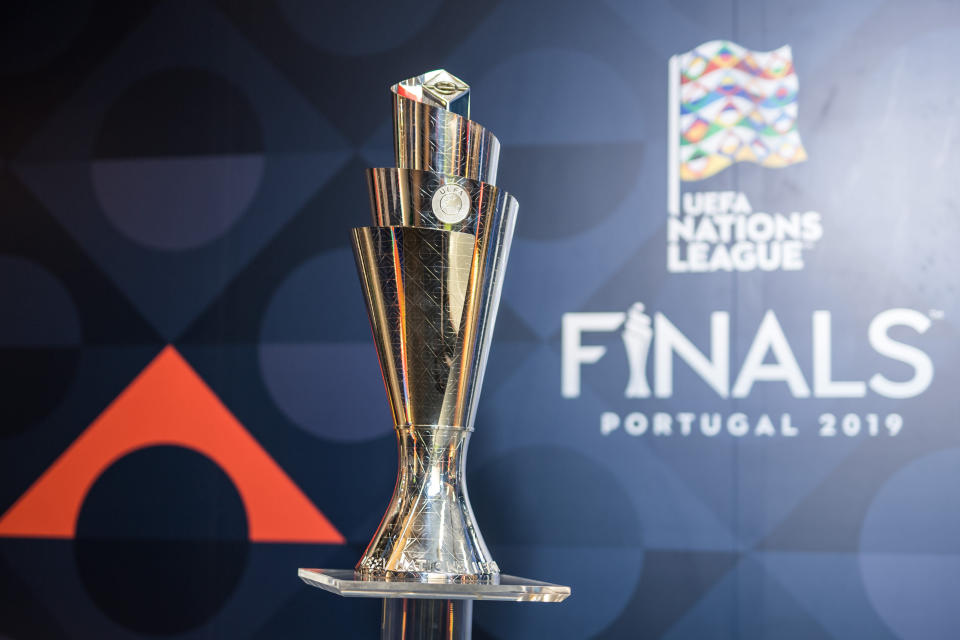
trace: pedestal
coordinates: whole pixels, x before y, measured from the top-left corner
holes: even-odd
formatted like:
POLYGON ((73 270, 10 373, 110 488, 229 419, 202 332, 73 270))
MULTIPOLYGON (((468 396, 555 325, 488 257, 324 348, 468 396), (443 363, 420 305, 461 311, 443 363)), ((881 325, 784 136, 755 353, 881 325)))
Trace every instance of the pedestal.
POLYGON ((472 600, 457 600, 386 598, 383 602, 383 612, 381 626, 381 640, 405 639, 432 640, 470 640, 472 633, 472 600))

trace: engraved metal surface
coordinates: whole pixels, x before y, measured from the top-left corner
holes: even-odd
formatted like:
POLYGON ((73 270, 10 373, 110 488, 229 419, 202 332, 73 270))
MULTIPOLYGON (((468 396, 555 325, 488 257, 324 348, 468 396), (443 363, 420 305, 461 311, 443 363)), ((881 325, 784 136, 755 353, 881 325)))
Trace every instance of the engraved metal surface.
POLYGON ((358 575, 384 577, 413 577, 427 581, 496 581, 499 571, 476 527, 464 480, 465 451, 471 431, 466 420, 472 405, 473 380, 467 376, 478 370, 473 364, 475 332, 480 329, 478 295, 472 290, 481 284, 476 235, 425 228, 390 226, 353 229, 354 251, 399 442, 399 472, 394 494, 383 521, 356 568, 358 575))
POLYGON ((418 102, 422 102, 445 109, 468 119, 470 115, 470 89, 467 84, 447 71, 441 69, 428 72, 402 81, 396 85, 394 90, 400 95, 418 102))
POLYGON ((500 301, 506 268, 517 218, 518 203, 513 197, 501 191, 505 197, 503 205, 495 208, 495 215, 479 219, 471 282, 465 302, 464 322, 475 322, 470 331, 460 330, 464 337, 463 350, 465 354, 462 377, 468 389, 468 404, 465 422, 468 428, 473 427, 500 301))
POLYGON ((562 602, 572 593, 570 587, 503 574, 498 584, 468 583, 429 583, 394 580, 390 581, 359 578, 350 570, 313 569, 300 568, 297 575, 309 585, 347 597, 492 600, 522 602, 562 602))
POLYGON ((357 574, 362 577, 395 578, 414 578, 427 582, 472 582, 495 583, 499 580, 499 571, 477 529, 467 493, 464 478, 465 453, 472 430, 428 425, 397 428, 401 466, 393 498, 377 532, 356 568, 357 574))
POLYGON ((460 176, 495 185, 499 158, 500 144, 496 137, 486 128, 447 108, 430 104, 435 101, 421 94, 419 98, 404 87, 412 79, 393 85, 394 136, 396 161, 399 168, 416 169, 460 176))
POLYGON ((461 332, 468 288, 470 283, 476 238, 469 234, 422 228, 391 226, 352 229, 353 246, 395 426, 422 425, 465 426, 467 399, 459 389, 463 342, 461 332))
POLYGON ((466 323, 477 322, 476 329, 464 327, 465 363, 464 385, 468 385, 466 426, 473 426, 486 363, 491 343, 518 207, 516 199, 498 187, 456 176, 421 171, 390 168, 377 168, 367 170, 373 219, 375 225, 399 225, 452 230, 474 234, 477 238, 476 263, 471 266, 476 284, 469 289, 469 313, 464 316, 466 323), (470 197, 470 211, 461 222, 451 225, 438 219, 432 205, 434 195, 445 186, 452 184, 462 186, 470 197))

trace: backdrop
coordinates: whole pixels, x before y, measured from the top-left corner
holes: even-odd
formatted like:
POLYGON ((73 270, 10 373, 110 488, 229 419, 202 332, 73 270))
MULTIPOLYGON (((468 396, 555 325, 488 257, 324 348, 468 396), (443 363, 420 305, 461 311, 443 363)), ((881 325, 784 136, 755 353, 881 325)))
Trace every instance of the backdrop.
POLYGON ((4 11, 0 54, 3 165, 0 183, 0 636, 12 638, 224 638, 375 637, 380 603, 340 599, 301 584, 297 567, 352 567, 374 531, 391 495, 397 462, 391 421, 348 242, 348 228, 369 223, 364 167, 393 165, 389 84, 443 66, 473 86, 472 116, 503 141, 499 184, 519 198, 519 220, 467 469, 480 529, 504 572, 573 585, 563 605, 477 604, 476 638, 949 638, 960 628, 960 453, 957 325, 960 79, 953 61, 960 32, 960 5, 940 2, 459 2, 323 3, 212 1, 36 4, 4 11))

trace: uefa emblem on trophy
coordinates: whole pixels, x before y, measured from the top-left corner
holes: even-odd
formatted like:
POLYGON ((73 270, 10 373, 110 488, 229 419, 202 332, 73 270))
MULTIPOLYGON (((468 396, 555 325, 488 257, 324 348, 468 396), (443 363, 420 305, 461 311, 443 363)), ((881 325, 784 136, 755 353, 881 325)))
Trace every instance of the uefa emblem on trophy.
POLYGON ((492 337, 518 208, 516 198, 495 186, 500 146, 492 132, 469 119, 470 87, 450 73, 438 69, 392 86, 396 167, 367 169, 373 224, 350 231, 356 262, 398 440, 399 466, 395 491, 381 523, 354 571, 301 569, 300 576, 310 584, 344 595, 385 597, 384 628, 408 627, 413 619, 453 617, 454 605, 444 615, 426 606, 442 598, 455 603, 469 628, 469 601, 479 598, 524 601, 561 601, 569 595, 570 588, 501 574, 476 525, 466 487, 465 462, 492 337), (393 601, 402 602, 402 614, 393 615, 393 601))

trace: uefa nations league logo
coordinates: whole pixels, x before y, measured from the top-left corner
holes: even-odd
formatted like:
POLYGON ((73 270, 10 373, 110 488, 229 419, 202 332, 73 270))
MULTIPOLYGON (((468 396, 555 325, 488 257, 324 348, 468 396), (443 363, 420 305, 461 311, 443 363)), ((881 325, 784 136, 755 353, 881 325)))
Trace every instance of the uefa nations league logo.
POLYGON ((801 210, 773 213, 754 209, 745 193, 734 191, 682 191, 681 184, 702 181, 738 162, 750 162, 771 168, 784 168, 808 159, 797 128, 799 84, 789 45, 767 52, 752 51, 730 41, 713 40, 669 59, 667 268, 671 273, 695 273, 723 271, 794 271, 804 268, 803 252, 812 248, 822 235, 820 212, 801 210))

